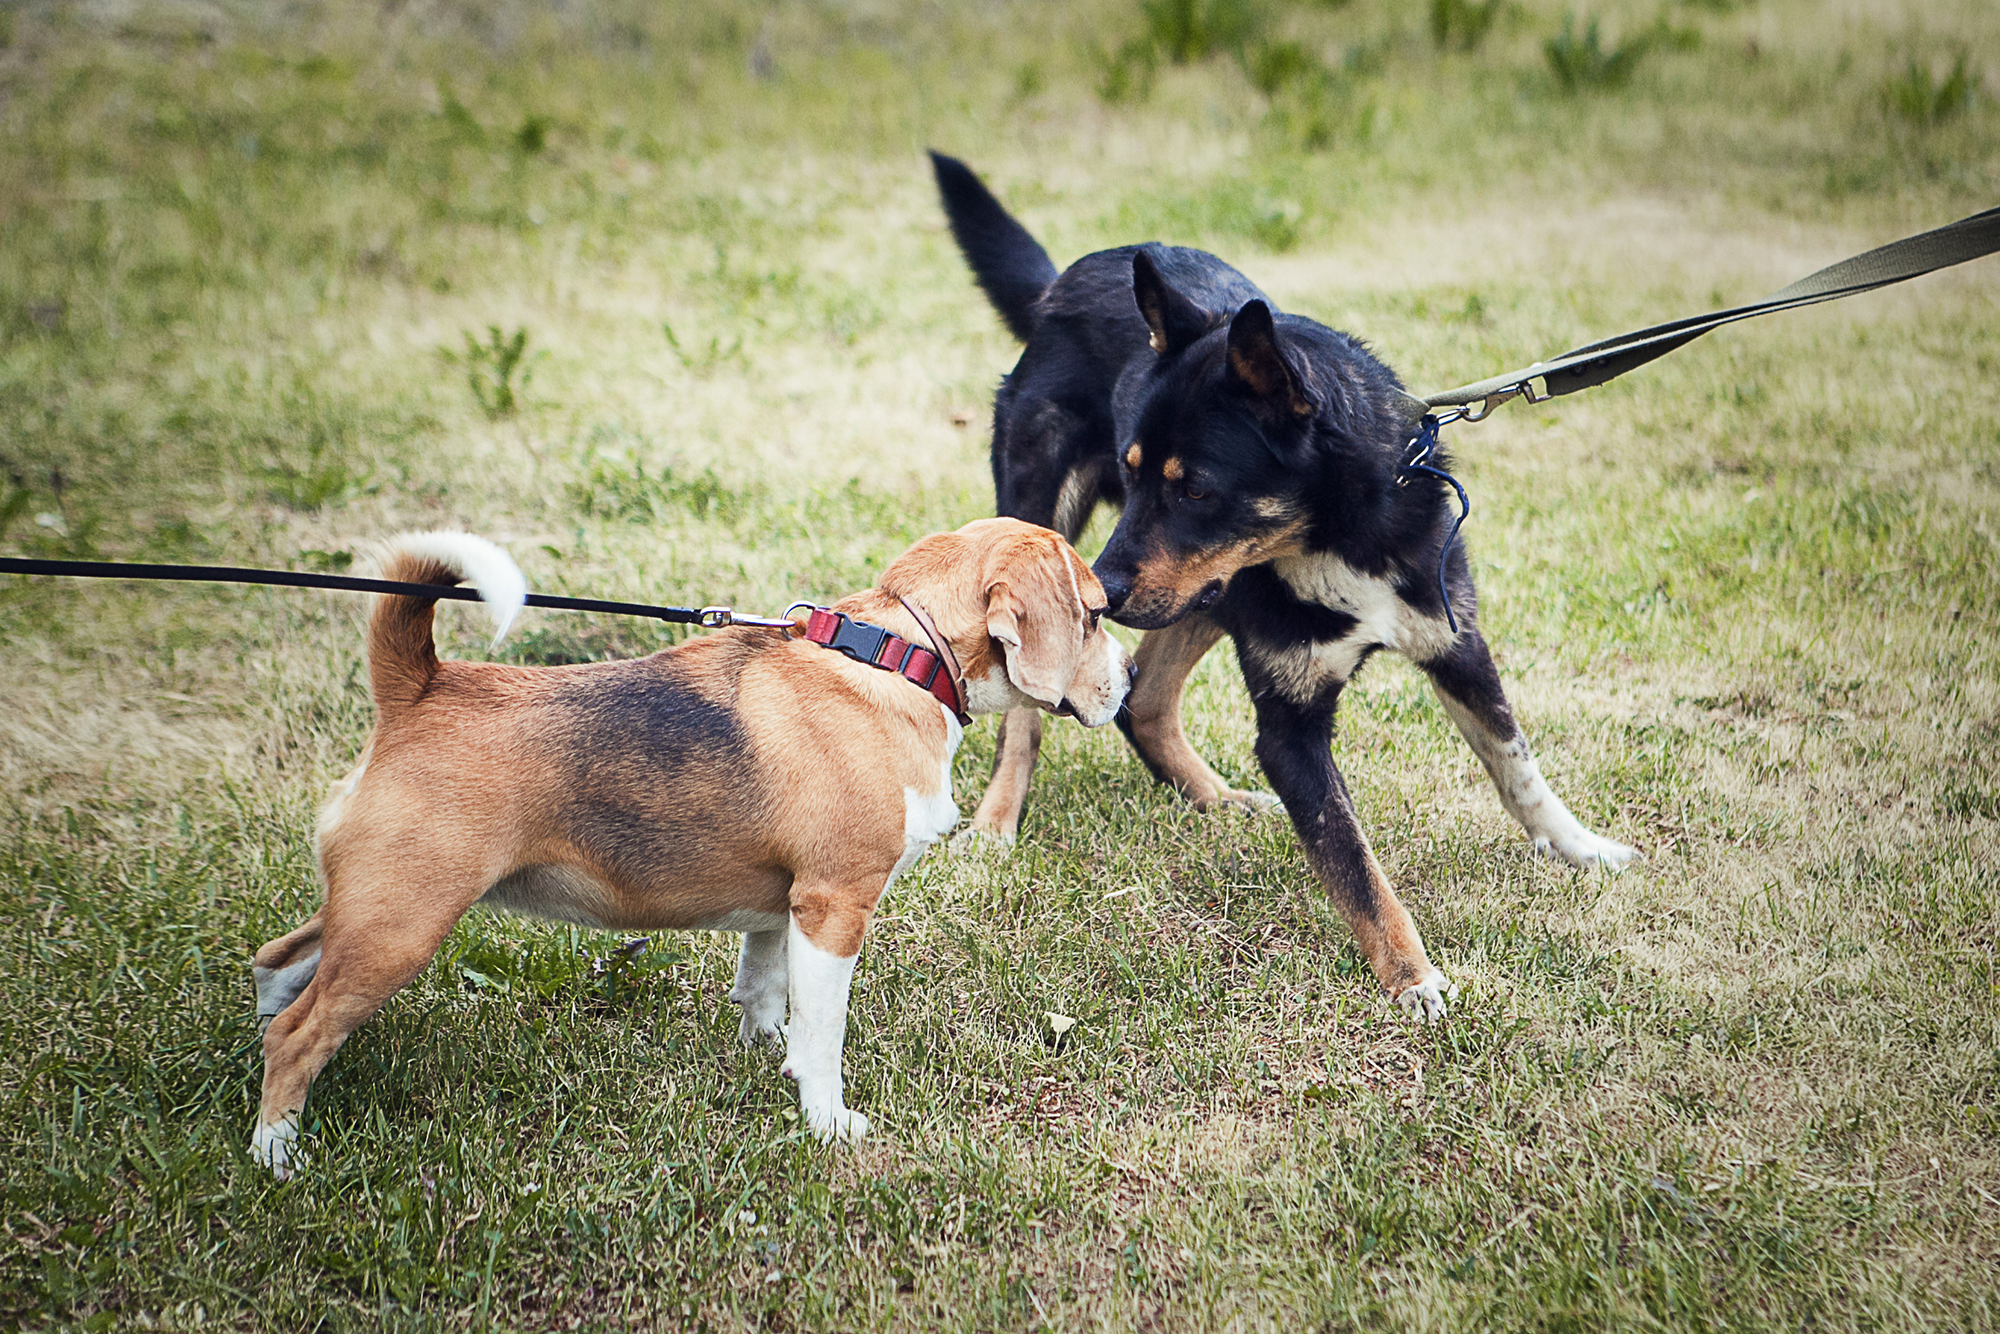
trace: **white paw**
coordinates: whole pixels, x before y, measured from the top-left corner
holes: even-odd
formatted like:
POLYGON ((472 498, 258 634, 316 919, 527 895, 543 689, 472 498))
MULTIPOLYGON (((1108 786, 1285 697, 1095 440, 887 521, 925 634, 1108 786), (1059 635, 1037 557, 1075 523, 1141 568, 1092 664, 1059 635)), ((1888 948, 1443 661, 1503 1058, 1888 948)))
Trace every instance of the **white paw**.
POLYGON ((1224 789, 1205 809, 1209 810, 1232 811, 1254 816, 1265 813, 1284 813, 1283 801, 1271 794, 1255 791, 1224 789))
POLYGON ((1554 837, 1545 835, 1536 837, 1533 845, 1538 854, 1563 861, 1583 869, 1601 868, 1615 872, 1641 856, 1634 848, 1601 837, 1580 827, 1572 833, 1554 837))
POLYGON ((739 1038, 744 1047, 752 1047, 761 1042, 778 1040, 784 1035, 783 1008, 779 1007, 774 1010, 759 1010, 745 1006, 739 1024, 739 1038))
POLYGON ((989 852, 1004 853, 1011 849, 1017 836, 975 826, 969 826, 949 839, 948 848, 953 855, 969 855, 989 852))
POLYGON ((1435 1023, 1441 1021, 1447 1013, 1447 1000, 1456 996, 1458 988, 1438 970, 1432 969, 1429 975, 1421 982, 1406 989, 1393 997, 1394 1004, 1405 1017, 1417 1023, 1435 1023))
POLYGON ((253 1131, 250 1152, 253 1159, 270 1170, 277 1181, 285 1181, 307 1166, 306 1156, 296 1143, 299 1133, 296 1120, 289 1117, 274 1124, 258 1124, 253 1131))
POLYGON ((870 1127, 869 1119, 861 1113, 840 1106, 828 1111, 806 1111, 806 1117, 810 1130, 823 1141, 853 1141, 862 1139, 868 1134, 870 1127))

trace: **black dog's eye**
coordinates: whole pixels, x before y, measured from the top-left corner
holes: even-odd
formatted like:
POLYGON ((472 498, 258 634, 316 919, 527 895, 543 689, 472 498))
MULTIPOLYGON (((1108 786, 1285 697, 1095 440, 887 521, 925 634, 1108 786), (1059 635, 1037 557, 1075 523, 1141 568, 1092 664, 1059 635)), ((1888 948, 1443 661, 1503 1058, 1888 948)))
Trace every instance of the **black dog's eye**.
POLYGON ((1185 500, 1198 501, 1205 499, 1208 493, 1192 482, 1184 484, 1182 490, 1185 500))

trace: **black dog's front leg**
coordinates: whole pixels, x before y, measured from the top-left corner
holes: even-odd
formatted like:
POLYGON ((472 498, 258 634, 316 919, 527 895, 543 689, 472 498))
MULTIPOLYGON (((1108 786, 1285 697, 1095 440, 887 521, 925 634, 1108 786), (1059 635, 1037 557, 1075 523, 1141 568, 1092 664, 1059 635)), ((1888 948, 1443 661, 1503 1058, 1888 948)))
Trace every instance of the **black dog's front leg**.
POLYGON ((1330 749, 1338 686, 1307 706, 1289 702, 1266 682, 1251 682, 1258 718, 1257 757, 1294 823, 1309 858, 1334 903, 1350 926, 1387 995, 1412 1017, 1428 1021, 1443 1017, 1450 983, 1428 960, 1417 928, 1372 853, 1330 749))
POLYGON ((1430 678, 1442 706, 1483 763, 1506 809, 1525 829, 1538 851, 1582 867, 1602 866, 1616 871, 1637 856, 1634 849, 1599 836, 1582 825, 1548 786, 1513 715, 1488 649, 1475 626, 1464 626, 1446 653, 1419 664, 1430 678))

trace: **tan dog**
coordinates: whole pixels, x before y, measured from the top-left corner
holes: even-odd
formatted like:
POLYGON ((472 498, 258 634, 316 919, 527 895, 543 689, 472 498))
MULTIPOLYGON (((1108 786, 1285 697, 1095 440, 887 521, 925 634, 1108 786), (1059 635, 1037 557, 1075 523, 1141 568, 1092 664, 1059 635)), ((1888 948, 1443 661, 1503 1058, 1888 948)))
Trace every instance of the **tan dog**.
MULTIPOLYGON (((841 1062, 850 981, 866 927, 886 886, 959 819, 949 783, 960 718, 914 682, 776 629, 727 629, 639 660, 540 669, 437 660, 432 639, 433 600, 391 596, 372 613, 368 655, 379 720, 360 764, 336 789, 319 822, 317 848, 326 902, 308 923, 261 948, 253 959, 260 1016, 270 1016, 253 1155, 287 1176, 308 1086, 348 1035, 427 965, 456 921, 475 904, 613 930, 718 929, 745 933, 733 990, 745 1042, 782 1035, 808 1124, 823 1137, 860 1137, 868 1120, 844 1107, 841 1062)), ((1016 520, 992 519, 923 539, 887 568, 877 586, 832 608, 922 647, 931 637, 909 608, 926 613, 962 670, 966 714, 1034 707, 1071 714, 1090 727, 1112 721, 1130 687, 1131 659, 1099 624, 1106 605, 1100 584, 1061 536, 1016 520)), ((431 584, 475 583, 505 632, 526 586, 500 549, 467 534, 420 534, 392 542, 383 577, 431 584)))

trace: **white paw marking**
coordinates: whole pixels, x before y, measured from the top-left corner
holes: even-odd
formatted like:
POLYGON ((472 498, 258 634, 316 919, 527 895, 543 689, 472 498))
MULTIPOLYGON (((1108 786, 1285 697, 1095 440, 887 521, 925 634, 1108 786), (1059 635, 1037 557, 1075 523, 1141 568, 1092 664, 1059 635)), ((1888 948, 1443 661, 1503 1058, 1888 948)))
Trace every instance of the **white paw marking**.
POLYGON ((1442 972, 1434 968, 1423 981, 1404 990, 1393 998, 1394 1004, 1405 1017, 1415 1022, 1424 1024, 1440 1022, 1447 1014, 1447 1000, 1457 995, 1457 987, 1446 978, 1442 972))
POLYGON ((869 1133, 872 1124, 864 1114, 843 1107, 827 1111, 806 1111, 806 1118, 809 1127, 817 1137, 826 1142, 860 1140, 869 1133))
POLYGON ((1585 869, 1603 869, 1616 872, 1641 856, 1635 849, 1597 835, 1580 826, 1557 837, 1537 837, 1534 845, 1537 853, 1585 869))
POLYGON ((299 1134, 296 1118, 288 1117, 274 1124, 259 1123, 254 1130, 249 1152, 253 1159, 270 1170, 278 1181, 288 1180, 307 1165, 306 1155, 296 1145, 299 1134))
POLYGON ((739 1022, 739 1039, 744 1047, 753 1047, 762 1042, 772 1042, 782 1039, 785 1027, 782 1007, 774 1013, 760 1013, 746 1006, 739 1022))

